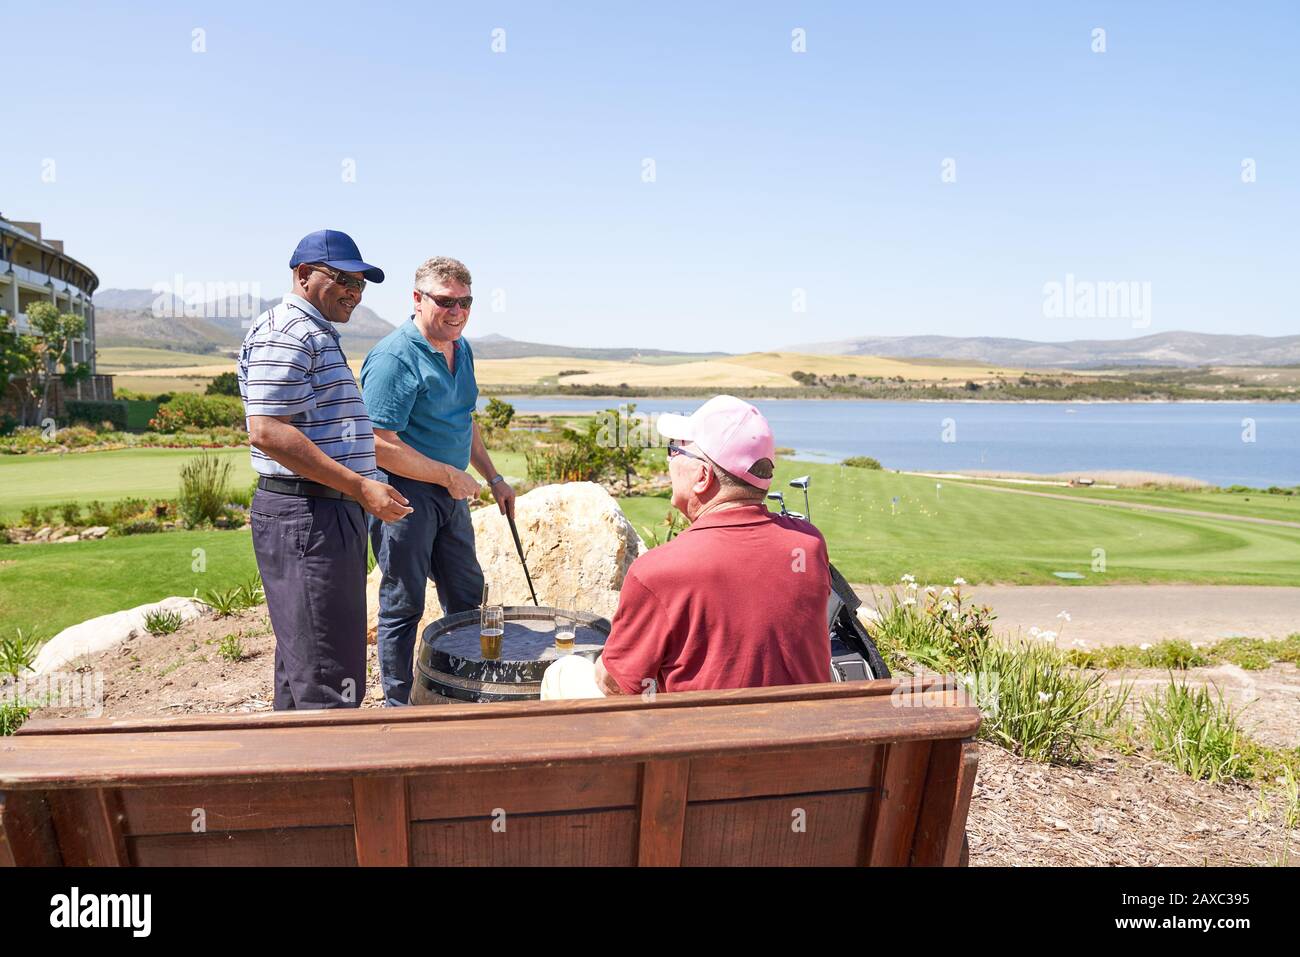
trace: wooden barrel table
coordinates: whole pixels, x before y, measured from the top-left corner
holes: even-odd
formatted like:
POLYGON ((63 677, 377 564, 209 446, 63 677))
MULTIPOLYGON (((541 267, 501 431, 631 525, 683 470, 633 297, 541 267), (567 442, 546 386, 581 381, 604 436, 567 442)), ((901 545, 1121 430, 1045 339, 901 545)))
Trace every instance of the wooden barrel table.
MULTIPOLYGON (((559 657, 554 645, 554 607, 505 606, 501 653, 497 659, 484 659, 480 645, 480 613, 478 609, 443 617, 426 627, 420 641, 410 699, 412 705, 531 700, 539 699, 541 681, 546 668, 559 657)), ((573 653, 595 660, 599 655, 610 630, 609 620, 589 613, 565 611, 578 619, 573 653)))

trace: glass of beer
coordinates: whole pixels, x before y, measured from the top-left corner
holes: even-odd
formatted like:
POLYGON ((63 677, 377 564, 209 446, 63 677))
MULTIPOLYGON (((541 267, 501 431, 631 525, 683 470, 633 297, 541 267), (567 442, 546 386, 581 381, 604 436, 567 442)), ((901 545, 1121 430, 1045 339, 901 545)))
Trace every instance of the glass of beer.
POLYGON ((554 617, 555 625, 555 645, 557 654, 561 656, 571 654, 574 649, 577 626, 577 618, 575 612, 563 610, 557 610, 554 617))
POLYGON ((480 645, 482 659, 495 660, 500 657, 502 649, 502 639, 504 628, 504 608, 500 605, 483 605, 481 612, 480 645))

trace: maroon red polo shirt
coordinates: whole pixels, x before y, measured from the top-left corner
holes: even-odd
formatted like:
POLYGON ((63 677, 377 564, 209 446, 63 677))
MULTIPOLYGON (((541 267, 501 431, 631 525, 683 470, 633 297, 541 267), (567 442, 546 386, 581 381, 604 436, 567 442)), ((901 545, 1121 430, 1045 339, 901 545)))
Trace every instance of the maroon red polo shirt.
POLYGON ((824 539, 811 523, 770 513, 764 505, 756 504, 707 513, 671 541, 637 557, 627 573, 603 656, 605 669, 627 694, 641 694, 646 688, 643 679, 654 679, 657 691, 741 688, 831 681, 827 604, 831 585, 824 539))

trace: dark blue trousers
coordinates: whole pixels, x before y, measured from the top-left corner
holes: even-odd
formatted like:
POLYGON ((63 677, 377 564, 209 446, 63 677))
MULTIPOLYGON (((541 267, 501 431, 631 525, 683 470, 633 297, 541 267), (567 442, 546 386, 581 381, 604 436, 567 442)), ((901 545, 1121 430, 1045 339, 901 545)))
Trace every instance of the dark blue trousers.
POLYGON ((295 496, 257 489, 250 510, 253 544, 276 640, 274 710, 359 707, 366 690, 366 617, 365 588, 367 553, 364 513, 355 501, 295 496))
POLYGON ((427 581, 434 581, 444 616, 476 608, 481 604, 484 579, 476 554, 468 501, 453 499, 444 486, 381 473, 380 481, 386 481, 406 497, 414 511, 397 522, 386 523, 369 515, 371 542, 382 576, 377 627, 377 639, 383 689, 388 706, 408 704, 413 678, 413 664, 418 625, 424 611, 427 581))

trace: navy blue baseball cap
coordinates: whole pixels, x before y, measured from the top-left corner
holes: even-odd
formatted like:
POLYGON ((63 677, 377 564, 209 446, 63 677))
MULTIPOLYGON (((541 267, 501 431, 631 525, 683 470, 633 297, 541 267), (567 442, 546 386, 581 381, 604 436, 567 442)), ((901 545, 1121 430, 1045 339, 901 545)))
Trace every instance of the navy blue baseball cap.
POLYGON ((345 232, 325 229, 313 232, 302 238, 295 249, 289 264, 291 268, 304 263, 321 263, 342 271, 361 273, 368 282, 383 283, 384 273, 382 269, 364 262, 356 243, 345 232))

